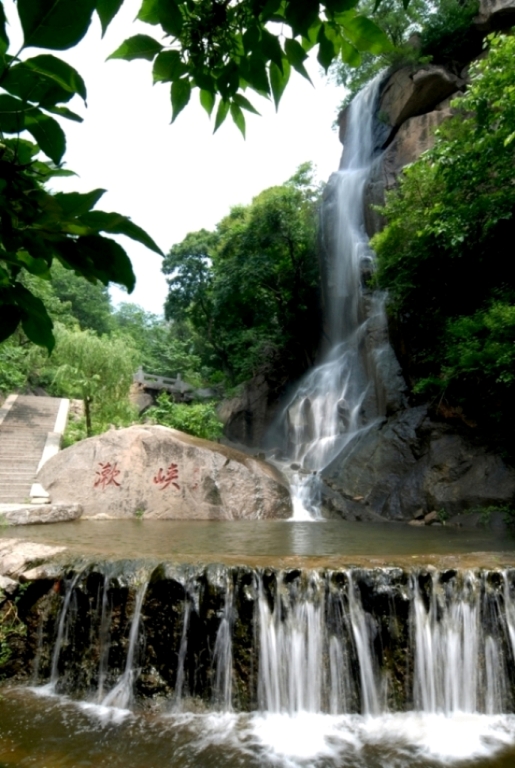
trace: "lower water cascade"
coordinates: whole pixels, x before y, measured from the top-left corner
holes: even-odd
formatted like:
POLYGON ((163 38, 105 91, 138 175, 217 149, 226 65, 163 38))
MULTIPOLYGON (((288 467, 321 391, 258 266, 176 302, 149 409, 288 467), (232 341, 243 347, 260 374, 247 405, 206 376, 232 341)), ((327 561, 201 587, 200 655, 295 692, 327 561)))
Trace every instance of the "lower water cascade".
MULTIPOLYGON (((457 759, 489 757, 515 744, 515 570, 367 569, 280 569, 214 565, 161 565, 124 574, 115 564, 96 563, 69 574, 34 603, 27 623, 37 677, 30 691, 79 709, 112 725, 150 714, 189 732, 190 749, 225 744, 226 756, 215 765, 430 766, 457 759), (391 763, 376 755, 371 745, 392 741, 391 763), (413 750, 419 755, 428 750, 425 761, 413 762, 413 750)), ((188 759, 173 765, 205 765, 188 759)))

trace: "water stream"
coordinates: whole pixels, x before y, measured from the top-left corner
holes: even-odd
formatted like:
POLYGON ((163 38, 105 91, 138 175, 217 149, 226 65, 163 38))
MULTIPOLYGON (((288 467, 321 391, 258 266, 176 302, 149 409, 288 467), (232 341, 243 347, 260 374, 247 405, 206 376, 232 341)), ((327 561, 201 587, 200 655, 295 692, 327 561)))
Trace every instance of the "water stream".
POLYGON ((28 690, 3 689, 0 716, 10 726, 0 731, 0 765, 38 765, 33 746, 38 743, 40 765, 63 766, 227 766, 303 766, 371 768, 450 765, 508 766, 515 755, 515 570, 357 569, 253 569, 246 566, 150 566, 135 582, 130 569, 93 563, 67 578, 67 589, 57 598, 61 602, 54 627, 34 635, 41 638, 38 685, 28 690), (42 717, 47 725, 47 740, 35 735, 42 717), (27 716, 44 696, 44 715, 27 716), (120 754, 113 758, 115 732, 120 738, 120 754), (98 740, 107 747, 105 754, 98 755, 98 740), (18 757, 9 762, 7 744, 18 757), (109 692, 99 701, 99 684, 109 692), (59 757, 42 758, 54 749, 59 757), (12 721, 12 709, 19 713, 16 723, 12 721), (78 761, 78 743, 85 750, 78 761))
POLYGON ((366 343, 369 324, 384 324, 383 302, 379 296, 365 298, 362 274, 370 270, 373 260, 364 224, 364 191, 372 169, 378 157, 374 147, 373 123, 375 106, 382 78, 381 74, 355 97, 348 110, 341 169, 330 180, 322 226, 331 230, 322 234, 323 239, 330 242, 324 258, 325 351, 318 365, 303 378, 281 413, 273 431, 281 439, 280 464, 290 478, 296 520, 316 519, 320 517, 319 473, 363 430, 372 426, 380 412, 374 373, 374 357, 379 352, 366 343))

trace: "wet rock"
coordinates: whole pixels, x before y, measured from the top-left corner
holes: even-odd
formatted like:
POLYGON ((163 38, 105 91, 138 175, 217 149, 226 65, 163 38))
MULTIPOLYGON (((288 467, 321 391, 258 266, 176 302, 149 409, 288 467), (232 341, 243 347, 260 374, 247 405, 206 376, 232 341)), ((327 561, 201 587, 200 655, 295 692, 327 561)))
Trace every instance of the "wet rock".
POLYGON ((435 509, 424 516, 423 521, 424 521, 424 525, 430 525, 436 523, 438 520, 438 513, 435 509))
POLYGON ((218 415, 224 425, 224 434, 229 440, 251 446, 259 446, 271 421, 273 396, 269 382, 265 374, 259 374, 244 385, 241 393, 235 397, 222 401, 217 409, 218 415))
POLYGON ((371 511, 385 518, 395 520, 419 519, 437 510, 444 510, 447 515, 456 515, 467 510, 512 506, 515 500, 515 470, 507 466, 499 456, 469 442, 461 435, 453 434, 446 426, 428 419, 426 408, 422 406, 405 410, 387 420, 379 427, 368 431, 357 440, 323 472, 323 477, 330 490, 330 506, 345 518, 349 498, 363 496, 371 511))
POLYGON ((135 426, 113 431, 80 442, 62 451, 44 466, 37 479, 49 493, 54 503, 69 504, 80 500, 86 517, 120 517, 141 516, 166 519, 251 519, 286 518, 291 516, 291 503, 288 485, 278 470, 264 462, 228 447, 160 426, 135 426))
POLYGON ((71 503, 68 504, 21 505, 14 509, 10 509, 2 513, 2 519, 5 524, 12 526, 53 523, 70 521, 78 519, 82 516, 83 509, 80 503, 71 503))
POLYGON ((18 587, 18 582, 6 576, 0 576, 0 592, 3 592, 8 595, 11 595, 15 593, 18 587))

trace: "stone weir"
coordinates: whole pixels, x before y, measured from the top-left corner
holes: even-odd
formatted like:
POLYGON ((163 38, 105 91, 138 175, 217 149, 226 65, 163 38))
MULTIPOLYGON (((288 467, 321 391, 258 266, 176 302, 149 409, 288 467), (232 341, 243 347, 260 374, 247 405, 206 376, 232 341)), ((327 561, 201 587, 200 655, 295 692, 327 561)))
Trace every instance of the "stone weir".
POLYGON ((156 707, 170 711, 204 711, 209 710, 311 712, 380 714, 387 711, 462 712, 515 712, 515 568, 437 568, 433 566, 320 568, 152 563, 148 561, 79 561, 72 564, 54 561, 25 574, 25 584, 3 584, 12 595, 1 594, 2 640, 1 676, 112 707, 156 707))

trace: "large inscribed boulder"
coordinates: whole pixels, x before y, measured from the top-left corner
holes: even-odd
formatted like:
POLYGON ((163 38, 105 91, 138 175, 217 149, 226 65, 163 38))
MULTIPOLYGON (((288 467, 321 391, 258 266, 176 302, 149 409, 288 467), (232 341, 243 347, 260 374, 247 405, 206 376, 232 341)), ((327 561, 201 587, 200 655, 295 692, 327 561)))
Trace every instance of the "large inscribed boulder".
POLYGON ((293 514, 288 486, 279 472, 266 463, 233 449, 161 426, 133 426, 125 429, 113 430, 80 442, 64 450, 47 462, 38 475, 38 480, 48 492, 54 504, 78 502, 83 506, 83 517, 117 517, 143 516, 152 519, 255 519, 288 518, 293 514))

